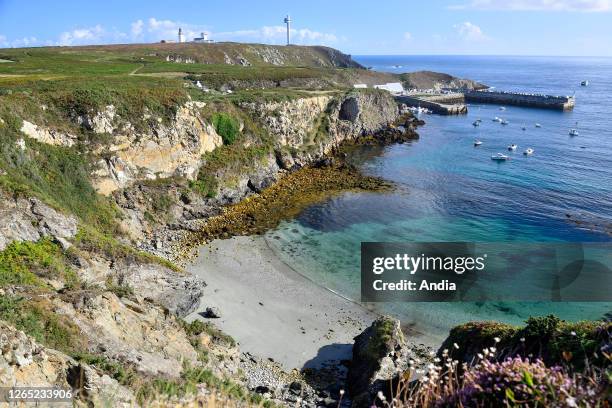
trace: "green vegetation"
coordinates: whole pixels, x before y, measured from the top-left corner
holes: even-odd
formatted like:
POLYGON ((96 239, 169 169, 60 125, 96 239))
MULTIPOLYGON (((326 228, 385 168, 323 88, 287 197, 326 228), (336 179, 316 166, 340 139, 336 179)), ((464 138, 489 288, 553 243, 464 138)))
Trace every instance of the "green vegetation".
POLYGON ((224 145, 232 145, 235 141, 240 131, 240 126, 237 120, 235 120, 232 116, 224 112, 214 113, 212 117, 212 122, 214 127, 217 132, 222 138, 224 145))
POLYGON ((548 364, 567 364, 580 369, 584 366, 587 359, 591 365, 603 365, 606 360, 599 351, 600 347, 612 337, 612 323, 592 321, 567 322, 551 316, 529 318, 524 327, 520 327, 496 322, 472 322, 453 328, 441 348, 450 350, 453 357, 465 361, 469 361, 484 348, 497 344, 497 348, 501 350, 500 359, 517 355, 526 356, 530 355, 542 358, 548 364), (458 350, 453 346, 454 342, 459 346, 458 350))
POLYGON ((37 197, 51 206, 76 215, 85 223, 94 227, 112 234, 117 232, 118 225, 116 219, 118 212, 109 200, 97 195, 89 180, 91 169, 90 158, 75 148, 58 147, 41 143, 28 139, 23 150, 16 143, 22 137, 16 128, 21 124, 12 114, 3 115, 6 124, 0 127, 0 170, 4 170, 4 175, 0 175, 0 189, 21 197, 37 197))
POLYGON ((200 321, 202 320, 195 320, 189 323, 182 321, 182 325, 185 331, 189 337, 193 340, 202 333, 205 333, 212 337, 215 341, 220 341, 231 347, 235 347, 236 343, 234 339, 230 336, 226 334, 219 330, 209 323, 200 321))
POLYGON ((67 286, 75 286, 78 282, 76 274, 70 267, 60 247, 48 239, 43 239, 37 242, 20 242, 14 241, 6 248, 0 252, 0 287, 5 287, 9 285, 21 285, 46 286, 41 280, 41 278, 56 279, 66 282, 67 286))
POLYGON ((17 296, 0 296, 0 319, 8 322, 18 329, 31 336, 40 343, 57 350, 70 354, 83 349, 85 345, 84 340, 80 334, 79 329, 71 322, 63 316, 54 312, 51 304, 43 298, 38 299, 35 294, 32 298, 28 298, 17 296))
POLYGON ((132 367, 127 365, 117 363, 109 360, 103 356, 78 351, 72 353, 71 357, 80 362, 93 366, 107 374, 116 380, 122 385, 127 386, 132 386, 136 381, 138 375, 132 367))
POLYGON ((180 379, 174 380, 162 378, 154 379, 140 386, 137 392, 137 399, 140 404, 144 404, 157 399, 162 396, 169 398, 178 397, 182 397, 186 395, 195 395, 197 391, 197 385, 204 384, 210 389, 218 391, 230 398, 235 400, 252 404, 256 404, 268 408, 274 406, 272 402, 263 399, 260 395, 251 393, 243 387, 228 379, 222 379, 216 376, 208 369, 186 367, 183 371, 180 379))

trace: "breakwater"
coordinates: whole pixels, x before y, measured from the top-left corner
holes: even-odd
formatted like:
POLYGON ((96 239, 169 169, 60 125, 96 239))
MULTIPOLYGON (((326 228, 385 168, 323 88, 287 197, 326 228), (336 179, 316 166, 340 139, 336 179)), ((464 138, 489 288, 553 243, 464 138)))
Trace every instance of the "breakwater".
POLYGON ((498 91, 468 91, 463 94, 465 102, 487 103, 494 104, 509 105, 540 108, 562 110, 570 110, 574 108, 575 100, 574 96, 557 96, 538 94, 518 93, 498 91))
POLYGON ((423 97, 413 96, 396 96, 396 100, 400 103, 403 103, 409 106, 426 108, 437 114, 446 115, 450 115, 467 114, 468 110, 466 105, 462 102, 464 98, 462 94, 453 94, 453 97, 448 97, 445 95, 439 95, 423 97))

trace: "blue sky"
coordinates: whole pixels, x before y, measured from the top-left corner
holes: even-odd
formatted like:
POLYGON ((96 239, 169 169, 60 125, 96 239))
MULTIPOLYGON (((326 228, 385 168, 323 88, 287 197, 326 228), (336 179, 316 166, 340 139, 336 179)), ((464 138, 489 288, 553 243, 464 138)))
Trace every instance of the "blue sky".
POLYGON ((423 1, 401 0, 364 1, 320 0, 296 1, 216 1, 212 0, 178 1, 107 0, 103 1, 64 0, 48 1, 0 0, 0 47, 147 42, 156 42, 162 39, 175 39, 178 27, 182 27, 189 39, 206 30, 214 40, 282 44, 284 40, 283 16, 289 12, 294 20, 293 41, 299 44, 322 44, 335 47, 352 54, 492 54, 515 55, 585 55, 612 56, 612 0, 435 0, 423 1))

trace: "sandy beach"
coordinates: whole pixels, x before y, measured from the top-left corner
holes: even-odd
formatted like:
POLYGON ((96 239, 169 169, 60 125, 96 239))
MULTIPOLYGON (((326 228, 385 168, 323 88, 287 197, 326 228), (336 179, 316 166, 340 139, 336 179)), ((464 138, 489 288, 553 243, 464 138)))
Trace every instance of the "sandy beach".
POLYGON ((204 280, 207 284, 198 310, 190 315, 187 320, 202 318, 201 313, 208 307, 217 307, 222 317, 214 319, 206 319, 237 340, 242 351, 247 351, 265 358, 271 358, 280 363, 287 369, 320 366, 324 361, 350 359, 354 337, 370 325, 377 315, 373 312, 314 283, 296 272, 276 258, 261 236, 249 237, 236 237, 225 240, 216 240, 200 248, 199 257, 186 267, 188 271, 204 280))

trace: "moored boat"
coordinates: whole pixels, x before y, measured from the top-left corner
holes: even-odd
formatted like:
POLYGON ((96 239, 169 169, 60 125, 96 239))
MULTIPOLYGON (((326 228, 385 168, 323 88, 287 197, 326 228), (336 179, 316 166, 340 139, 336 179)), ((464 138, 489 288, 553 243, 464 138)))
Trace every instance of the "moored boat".
POLYGON ((498 161, 506 161, 510 159, 510 157, 501 153, 497 153, 497 154, 491 156, 491 160, 498 161))

